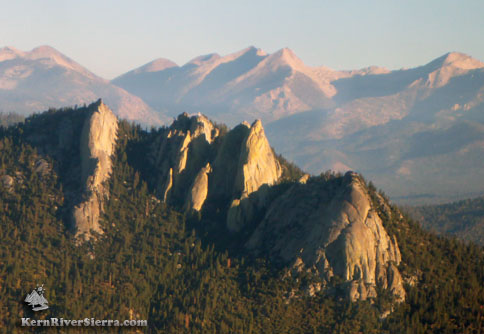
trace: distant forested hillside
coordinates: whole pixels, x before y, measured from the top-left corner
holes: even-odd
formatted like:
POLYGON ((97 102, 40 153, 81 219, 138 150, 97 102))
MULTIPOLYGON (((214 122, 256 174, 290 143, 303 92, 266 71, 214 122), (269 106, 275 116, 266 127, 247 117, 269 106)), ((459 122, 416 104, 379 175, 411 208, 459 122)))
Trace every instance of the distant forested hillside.
POLYGON ((406 208, 413 218, 421 222, 422 226, 427 229, 440 234, 446 234, 453 235, 463 240, 474 242, 484 246, 484 197, 477 197, 479 198, 469 199, 442 205, 432 205, 416 207, 410 207, 406 208))

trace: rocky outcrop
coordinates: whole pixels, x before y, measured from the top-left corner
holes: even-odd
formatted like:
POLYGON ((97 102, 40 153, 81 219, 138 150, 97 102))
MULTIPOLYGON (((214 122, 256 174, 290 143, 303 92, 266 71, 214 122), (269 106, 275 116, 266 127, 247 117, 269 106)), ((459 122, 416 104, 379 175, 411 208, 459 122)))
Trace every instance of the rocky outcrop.
POLYGON ((242 123, 230 131, 221 135, 223 128, 218 127, 202 115, 195 115, 181 114, 168 129, 160 134, 153 148, 153 161, 158 174, 157 180, 164 180, 158 184, 159 192, 164 201, 183 207, 187 210, 201 211, 205 202, 209 198, 216 200, 223 207, 229 208, 227 223, 230 229, 235 231, 239 229, 248 218, 251 211, 247 209, 257 204, 263 200, 263 195, 257 194, 257 201, 247 200, 251 194, 259 191, 263 185, 271 185, 277 182, 283 172, 266 138, 261 122, 257 121, 252 124, 242 123), (238 208, 241 202, 245 203, 244 208, 238 208))
POLYGON ((190 210, 200 211, 207 197, 208 191, 208 176, 212 169, 209 162, 204 168, 203 167, 197 175, 191 188, 186 202, 187 204, 187 209, 190 210))
POLYGON ((240 197, 233 200, 230 206, 227 218, 227 227, 232 231, 240 231, 252 218, 256 208, 264 204, 265 196, 263 191, 259 193, 251 198, 248 197, 253 193, 260 190, 262 185, 273 185, 278 181, 282 174, 281 166, 275 157, 266 137, 260 120, 257 120, 251 125, 249 133, 242 143, 235 182, 234 190, 236 194, 240 194, 240 197))
POLYGON ((252 125, 249 133, 247 137, 243 142, 239 158, 239 166, 236 178, 235 191, 240 192, 242 198, 246 197, 260 188, 262 184, 272 185, 278 180, 282 173, 281 167, 275 157, 266 137, 260 120, 256 120, 252 125))
POLYGON ((50 172, 51 168, 48 162, 44 159, 40 159, 35 162, 35 167, 34 171, 42 176, 45 176, 50 172))
POLYGON ((112 168, 111 156, 114 152, 118 125, 117 118, 109 108, 100 100, 89 107, 88 115, 85 119, 80 139, 81 169, 81 182, 83 188, 82 200, 73 208, 73 221, 76 232, 76 236, 86 240, 92 237, 92 232, 103 233, 99 223, 99 218, 102 211, 104 197, 108 195, 105 183, 109 178, 112 168))
POLYGON ((352 300, 363 299, 376 296, 377 285, 391 290, 399 300, 404 300, 405 296, 401 276, 396 266, 400 263, 401 258, 397 242, 388 235, 377 212, 372 206, 370 197, 364 183, 357 174, 349 172, 340 180, 341 184, 337 184, 337 180, 329 183, 308 180, 307 184, 296 183, 293 187, 274 201, 269 207, 265 216, 245 246, 257 253, 267 252, 273 257, 293 266, 296 271, 306 270, 316 274, 328 282, 332 276, 337 275, 348 282, 348 295, 352 300))
MULTIPOLYGON (((226 227, 230 232, 248 234, 246 248, 258 255, 268 255, 292 267, 295 272, 310 271, 320 277, 323 282, 329 282, 335 274, 344 280, 348 296, 353 300, 376 297, 377 286, 393 291, 398 300, 403 300, 405 296, 401 277, 397 267, 401 260, 397 242, 389 236, 384 227, 378 211, 374 208, 364 181, 356 173, 349 173, 342 177, 334 177, 329 181, 303 175, 290 185, 281 185, 282 193, 270 189, 282 179, 282 168, 267 140, 261 122, 256 120, 252 125, 243 123, 226 132, 201 115, 191 116, 184 114, 179 116, 172 126, 161 133, 153 149, 153 160, 158 173, 160 195, 164 201, 189 211, 202 212, 207 202, 214 214, 220 213, 225 214, 226 227)), ((377 196, 378 206, 389 211, 384 199, 377 196)))
MULTIPOLYGON (((339 291, 342 286, 350 300, 362 300, 375 297, 380 288, 388 288, 400 301, 406 297, 398 267, 401 257, 396 239, 388 234, 381 219, 395 216, 395 212, 386 199, 367 186, 360 176, 354 173, 347 173, 344 177, 326 173, 318 177, 311 177, 275 154, 269 144, 260 121, 240 124, 229 131, 226 127, 212 123, 205 116, 181 114, 171 126, 136 137, 151 142, 136 158, 148 157, 138 174, 162 201, 179 210, 185 210, 190 223, 206 224, 204 231, 218 230, 217 235, 230 231, 223 242, 235 248, 244 248, 255 256, 267 257, 289 269, 283 273, 284 277, 310 274, 312 278, 300 286, 305 295, 312 296, 322 291, 339 291)), ((39 176, 58 175, 62 183, 63 205, 58 212, 65 219, 67 215, 73 224, 78 243, 103 232, 100 221, 108 191, 107 185, 112 169, 111 157, 114 152, 118 126, 116 116, 99 100, 90 106, 78 109, 57 111, 26 124, 31 133, 27 139, 40 152, 32 167, 39 176)), ((0 174, 0 191, 7 191, 27 180, 19 171, 9 176, 2 170, 0 174)), ((150 208, 147 203, 145 215, 149 215, 150 208)))
MULTIPOLYGON (((174 203, 189 200, 187 190, 193 186, 196 178, 199 173, 207 164, 211 150, 211 145, 218 136, 220 131, 212 122, 202 115, 190 116, 186 113, 180 115, 171 126, 160 134, 153 146, 152 161, 157 172, 157 188, 164 202, 174 203)), ((200 198, 202 197, 194 193, 194 198, 200 198)))
POLYGON ((310 176, 309 174, 304 174, 303 176, 299 178, 298 182, 302 184, 307 184, 305 183, 309 180, 310 176))
POLYGON ((398 269, 395 264, 395 262, 391 262, 393 263, 390 263, 387 271, 387 284, 382 284, 387 288, 396 296, 398 301, 404 301, 405 299, 405 291, 403 285, 403 280, 401 275, 398 269))
POLYGON ((168 201, 168 197, 170 192, 173 185, 173 168, 170 168, 168 173, 166 177, 165 186, 164 184, 162 194, 163 202, 167 203, 166 202, 168 201))
POLYGON ((14 178, 8 175, 3 175, 1 176, 0 177, 0 183, 3 189, 9 192, 13 189, 14 185, 14 178))
POLYGON ((245 225, 251 221, 255 214, 258 208, 258 198, 253 198, 245 197, 241 199, 234 199, 231 203, 227 215, 226 225, 229 231, 234 232, 239 232, 245 225))

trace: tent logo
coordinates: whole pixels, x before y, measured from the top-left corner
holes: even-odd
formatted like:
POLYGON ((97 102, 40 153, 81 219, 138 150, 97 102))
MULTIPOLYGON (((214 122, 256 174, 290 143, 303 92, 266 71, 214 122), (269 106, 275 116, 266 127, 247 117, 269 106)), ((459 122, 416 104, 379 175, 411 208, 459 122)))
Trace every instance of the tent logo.
POLYGON ((43 283, 42 286, 38 286, 35 290, 34 288, 31 293, 27 295, 24 301, 30 305, 28 306, 31 306, 33 311, 39 311, 44 310, 49 308, 47 299, 44 296, 45 291, 46 291, 43 287, 43 283))

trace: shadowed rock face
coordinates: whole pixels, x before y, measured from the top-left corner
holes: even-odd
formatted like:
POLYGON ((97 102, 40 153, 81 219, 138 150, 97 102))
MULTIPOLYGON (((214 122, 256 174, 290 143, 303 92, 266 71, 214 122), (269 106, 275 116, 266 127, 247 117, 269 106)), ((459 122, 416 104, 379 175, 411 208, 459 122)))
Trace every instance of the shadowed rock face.
POLYGON ((271 203, 264 218, 246 244, 248 248, 258 253, 268 252, 272 257, 279 259, 286 263, 291 263, 296 271, 307 270, 312 271, 328 281, 333 275, 337 275, 349 282, 348 293, 352 300, 365 299, 376 295, 376 284, 393 291, 398 300, 404 300, 405 294, 400 274, 396 266, 402 261, 396 240, 391 239, 383 227, 381 219, 371 205, 371 201, 365 186, 356 174, 349 172, 344 177, 341 185, 328 194, 328 190, 320 189, 318 183, 298 184, 271 203))
MULTIPOLYGON (((175 203, 189 210, 201 211, 205 201, 210 197, 224 198, 222 202, 232 203, 233 210, 238 210, 235 204, 246 198, 252 193, 258 191, 261 186, 276 184, 282 173, 281 168, 266 138, 261 122, 257 121, 250 125, 246 123, 241 124, 223 136, 220 136, 220 129, 202 115, 192 116, 181 114, 169 129, 160 135, 153 149, 153 159, 159 175, 158 180, 164 180, 158 184, 159 191, 165 201, 175 203)), ((239 219, 233 212, 228 215, 228 225, 231 230, 240 230, 246 219, 239 219)))
POLYGON ((80 143, 81 163, 81 175, 82 185, 84 188, 82 201, 74 207, 73 214, 74 225, 76 232, 76 236, 82 237, 87 240, 91 237, 91 231, 102 233, 99 223, 99 219, 103 204, 104 197, 108 196, 108 192, 104 184, 109 178, 112 168, 111 156, 114 152, 117 133, 118 122, 116 117, 108 107, 99 100, 86 118, 84 122, 80 143))
POLYGON ((207 195, 208 183, 208 176, 211 172, 209 161, 213 151, 212 144, 219 135, 220 130, 203 115, 191 116, 187 114, 181 114, 168 129, 159 136, 153 144, 151 160, 156 170, 156 187, 164 202, 181 204, 184 200, 183 206, 189 209, 200 210, 207 195))
POLYGON ((249 200, 249 195, 259 190, 264 185, 272 185, 276 183, 282 175, 282 171, 279 163, 276 159, 266 137, 260 120, 257 120, 251 125, 249 133, 242 143, 235 183, 235 190, 237 194, 241 194, 239 198, 235 198, 232 202, 230 206, 227 218, 227 227, 232 231, 240 231, 243 226, 247 224, 252 220, 254 211, 260 206, 264 204, 265 198, 265 194, 262 190, 249 200))
POLYGON ((159 136, 153 150, 153 159, 160 176, 160 193, 166 201, 189 210, 201 212, 206 201, 222 212, 226 212, 226 228, 233 233, 243 232, 247 237, 246 248, 258 255, 267 255, 292 267, 296 271, 311 271, 327 282, 335 275, 345 279, 348 295, 351 300, 362 300, 376 296, 377 286, 391 290, 398 300, 404 300, 405 296, 401 277, 397 267, 401 260, 397 241, 389 237, 376 210, 372 206, 372 201, 365 184, 357 174, 351 172, 330 184, 307 176, 281 193, 269 192, 271 185, 277 184, 281 180, 282 169, 269 144, 260 121, 256 121, 251 125, 244 122, 222 136, 220 130, 203 116, 189 116, 185 114, 178 117, 172 126, 159 136))

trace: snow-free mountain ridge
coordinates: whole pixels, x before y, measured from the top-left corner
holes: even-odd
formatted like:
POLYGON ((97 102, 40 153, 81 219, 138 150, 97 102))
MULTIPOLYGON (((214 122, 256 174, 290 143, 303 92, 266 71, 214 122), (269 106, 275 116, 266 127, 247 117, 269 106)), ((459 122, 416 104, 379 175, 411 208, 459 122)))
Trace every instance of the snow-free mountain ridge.
POLYGON ((358 70, 339 71, 324 67, 308 67, 292 50, 285 48, 270 54, 254 47, 225 56, 214 54, 198 57, 182 66, 176 66, 155 72, 135 74, 134 71, 115 79, 114 83, 141 97, 154 108, 171 117, 182 111, 201 112, 217 120, 234 125, 244 120, 258 118, 264 121, 269 139, 277 150, 310 172, 317 173, 328 169, 360 171, 395 198, 412 201, 417 198, 435 202, 477 194, 484 191, 484 162, 471 163, 484 155, 484 133, 480 130, 484 120, 484 63, 463 53, 451 52, 416 68, 392 70, 374 66, 358 70), (455 135, 455 139, 441 140, 444 133, 455 135))
POLYGON ((35 112, 40 112, 52 107, 56 108, 61 107, 86 104, 101 97, 112 106, 114 111, 121 117, 144 123, 159 124, 159 116, 145 103, 139 98, 97 76, 82 66, 53 48, 49 46, 41 46, 27 52, 10 47, 4 47, 0 49, 0 112, 14 112, 26 115, 35 112))
POLYGON ((343 171, 355 170, 364 174, 392 197, 401 201, 434 203, 482 194, 484 190, 484 168, 482 160, 484 153, 484 63, 463 53, 450 52, 416 68, 393 70, 372 66, 357 70, 339 71, 324 67, 307 66, 292 50, 285 48, 271 54, 252 46, 231 54, 222 56, 215 53, 197 57, 181 66, 162 57, 121 76, 109 83, 47 45, 26 52, 10 47, 0 48, 0 112, 17 112, 25 114, 68 105, 80 105, 102 98, 118 116, 150 125, 158 125, 183 112, 201 112, 213 119, 233 126, 245 120, 260 119, 264 122, 269 140, 275 149, 312 174, 331 169, 343 171))

